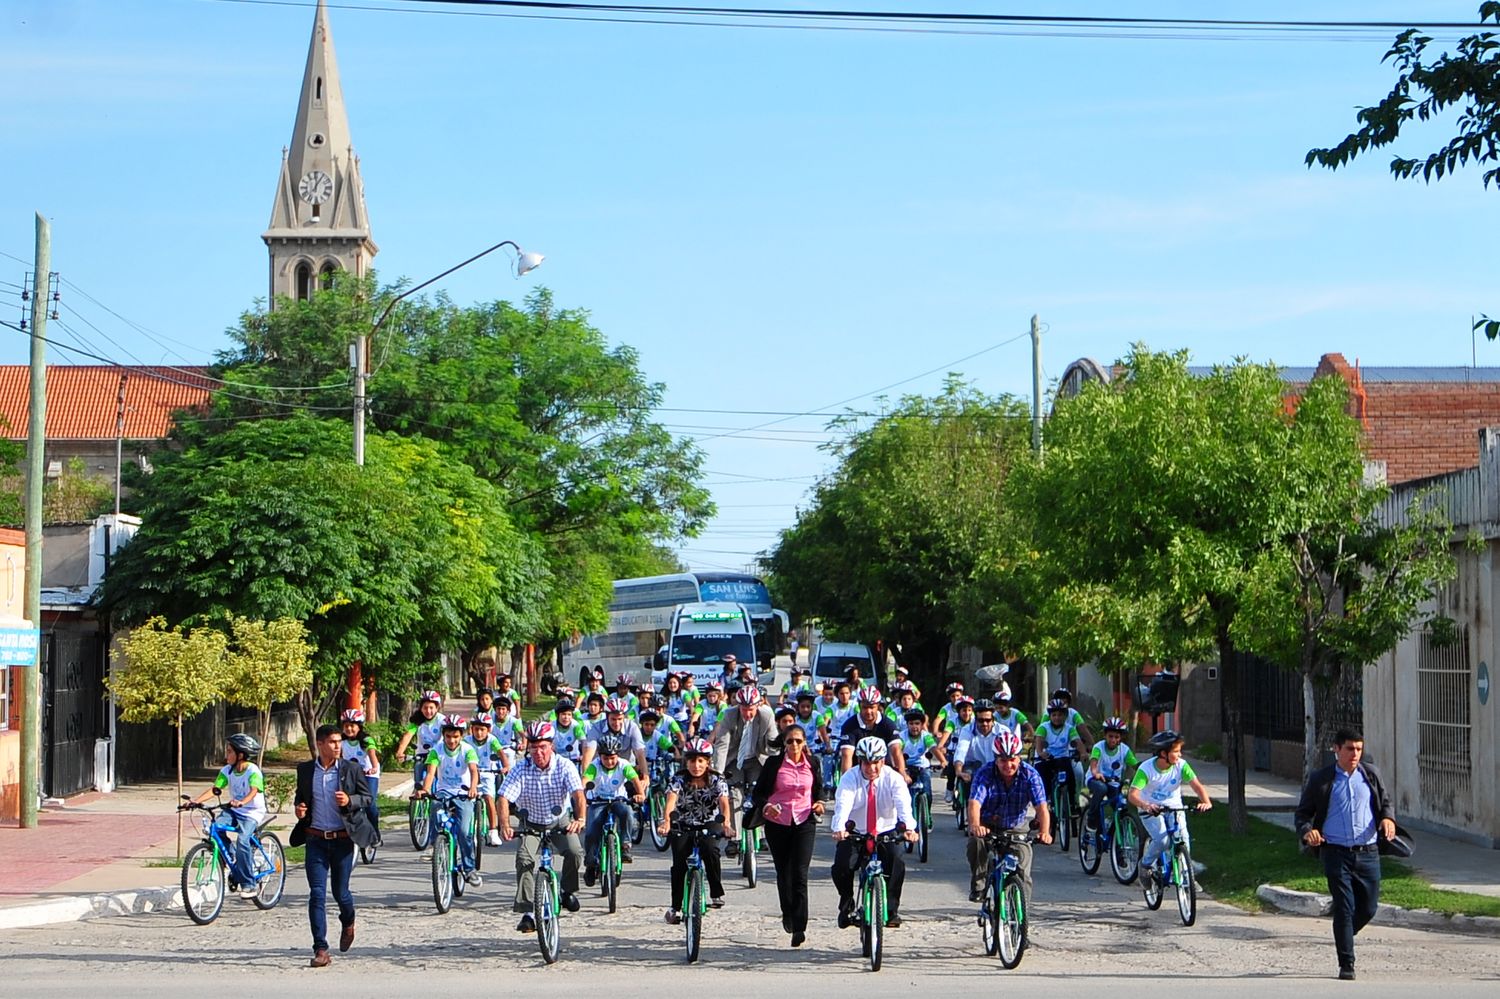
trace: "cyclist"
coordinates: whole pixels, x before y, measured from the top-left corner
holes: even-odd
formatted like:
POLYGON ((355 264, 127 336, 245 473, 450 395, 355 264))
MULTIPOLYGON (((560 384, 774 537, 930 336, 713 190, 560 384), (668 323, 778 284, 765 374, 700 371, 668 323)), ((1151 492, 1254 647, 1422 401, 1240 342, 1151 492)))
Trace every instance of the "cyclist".
POLYGON ((511 673, 499 673, 496 677, 495 699, 506 698, 512 701, 513 705, 518 705, 520 701, 518 693, 513 690, 513 679, 511 673))
MULTIPOLYGON (((970 836, 966 849, 970 868, 970 901, 980 901, 983 895, 986 860, 985 837, 993 830, 1024 831, 1029 828, 1030 813, 1034 811, 1038 832, 1037 841, 1045 845, 1051 842, 1051 817, 1043 781, 1036 769, 1021 759, 1024 742, 1009 729, 1002 729, 992 738, 993 762, 975 774, 968 803, 968 825, 970 836)), ((1032 887, 1032 852, 1028 843, 1014 843, 1009 847, 1016 854, 1025 900, 1029 904, 1032 887)))
POLYGON ((505 755, 504 747, 496 736, 492 734, 493 718, 488 713, 481 713, 469 719, 469 735, 465 741, 474 749, 477 759, 479 779, 479 793, 487 813, 489 824, 488 845, 499 847, 500 842, 495 801, 495 790, 498 782, 497 775, 502 779, 510 764, 505 755))
POLYGON ((513 807, 524 812, 532 824, 539 826, 557 825, 540 835, 524 830, 516 854, 517 890, 512 910, 523 914, 517 928, 519 932, 535 932, 532 904, 533 878, 540 849, 541 835, 552 836, 563 859, 561 904, 571 913, 581 908, 577 897, 579 868, 582 864, 582 847, 577 837, 586 808, 579 772, 572 763, 554 754, 554 726, 548 721, 533 721, 526 729, 527 759, 512 768, 501 788, 498 803, 502 836, 507 842, 516 836, 510 822, 510 814, 513 807))
POLYGON ((897 683, 904 683, 908 685, 913 692, 914 700, 920 705, 921 692, 919 687, 910 679, 910 670, 905 666, 898 663, 895 667, 894 671, 897 683))
POLYGON ((789 681, 782 685, 779 696, 779 703, 786 704, 794 702, 800 692, 805 691, 815 695, 810 680, 810 671, 802 669, 794 664, 791 669, 789 681))
MULTIPOLYGON (((831 834, 837 843, 831 875, 839 894, 838 926, 843 928, 854 924, 854 884, 857 871, 865 865, 864 837, 892 831, 898 825, 905 826, 904 839, 914 843, 918 837, 906 780, 901 775, 885 766, 889 753, 887 742, 876 735, 865 735, 849 748, 856 766, 842 774, 836 792, 831 834), (855 826, 852 834, 845 829, 851 820, 855 826)), ((882 842, 875 847, 888 880, 887 927, 901 926, 899 912, 905 869, 900 853, 892 843, 882 842)))
POLYGON ((1067 721, 1077 730, 1085 751, 1090 750, 1095 740, 1081 712, 1072 707, 1073 698, 1070 690, 1065 687, 1060 687, 1052 692, 1051 700, 1062 700, 1067 707, 1068 713, 1067 721))
POLYGON ((643 719, 648 712, 656 715, 658 730, 672 739, 675 747, 679 750, 685 745, 688 737, 686 732, 676 719, 666 713, 666 697, 658 696, 651 700, 643 703, 641 717, 638 721, 645 740, 645 728, 643 719))
POLYGON ((856 664, 847 664, 845 668, 846 677, 848 681, 852 692, 856 692, 870 685, 872 681, 867 680, 862 677, 860 667, 856 664))
POLYGON ((524 751, 524 725, 518 717, 511 714, 513 703, 509 697, 499 696, 494 699, 494 707, 491 733, 503 749, 504 763, 502 770, 508 770, 524 751))
POLYGON ((957 705, 965 696, 964 684, 955 681, 949 684, 946 689, 947 702, 940 707, 933 721, 933 732, 943 745, 951 738, 951 733, 958 725, 957 705))
MULTIPOLYGON (((696 826, 709 826, 711 832, 720 833, 729 825, 730 802, 728 785, 722 777, 711 770, 712 746, 707 739, 692 739, 684 750, 683 772, 674 776, 668 787, 663 819, 658 826, 658 835, 669 835, 674 821, 696 826)), ((679 922, 688 859, 693 845, 691 837, 680 836, 673 839, 673 862, 671 872, 671 904, 666 913, 666 922, 673 924, 679 922)), ((724 905, 719 851, 716 845, 705 845, 699 849, 709 890, 711 909, 724 905)))
POLYGON ((737 684, 738 659, 734 653, 725 653, 722 657, 722 668, 717 680, 726 691, 732 684, 737 684))
POLYGON ((584 693, 585 697, 596 694, 600 697, 601 703, 609 695, 604 685, 604 671, 602 666, 596 665, 588 674, 585 679, 584 693))
POLYGON ((426 762, 425 775, 418 796, 432 795, 435 787, 437 794, 452 795, 457 817, 460 870, 467 884, 477 886, 482 882, 474 868, 473 839, 462 833, 472 825, 474 800, 479 790, 479 761, 473 746, 464 742, 465 720, 461 715, 450 714, 443 716, 441 724, 442 744, 429 752, 426 762))
POLYGON ((611 697, 605 704, 603 719, 592 724, 586 734, 582 755, 582 766, 586 769, 593 760, 600 740, 604 735, 612 733, 621 736, 621 751, 631 758, 638 772, 646 772, 646 761, 644 743, 639 726, 627 717, 627 703, 620 699, 611 697))
POLYGON ((925 791, 930 799, 932 791, 930 754, 941 768, 947 763, 942 750, 938 745, 936 738, 928 731, 926 715, 922 710, 914 708, 906 712, 901 737, 902 755, 907 767, 907 772, 911 779, 910 790, 914 802, 919 791, 925 791))
POLYGON ((666 701, 661 710, 681 727, 689 727, 693 721, 695 704, 694 699, 683 690, 681 677, 676 673, 669 672, 664 681, 661 696, 666 701))
POLYGON ((438 716, 443 697, 435 690, 427 690, 422 694, 417 713, 412 716, 395 750, 395 755, 398 760, 404 759, 408 747, 415 741, 414 760, 414 783, 420 785, 424 777, 428 753, 442 742, 442 719, 438 716))
MULTIPOLYGON (((1162 809, 1183 807, 1181 794, 1183 785, 1188 785, 1199 798, 1195 811, 1204 812, 1212 807, 1207 790, 1188 762, 1182 758, 1183 737, 1174 730, 1164 730, 1151 738, 1147 744, 1155 756, 1138 767, 1127 798, 1141 813, 1141 821, 1147 836, 1140 862, 1140 877, 1143 889, 1151 890, 1155 877, 1154 862, 1167 845, 1166 822, 1161 816, 1162 809)), ((1190 840, 1185 815, 1179 824, 1184 840, 1190 840)))
POLYGON ((789 729, 797 726, 797 713, 796 708, 788 704, 783 704, 774 708, 774 717, 777 737, 789 729))
POLYGON ((586 739, 586 728, 583 723, 574 719, 575 704, 571 699, 562 699, 557 704, 553 723, 554 737, 553 748, 557 754, 576 764, 580 760, 583 743, 586 739))
POLYGON ((484 714, 488 713, 493 714, 495 697, 493 690, 488 687, 481 687, 476 694, 476 699, 475 714, 484 714))
POLYGON ((632 861, 630 841, 633 836, 634 814, 629 802, 641 803, 645 797, 644 782, 635 767, 621 759, 625 739, 617 733, 607 732, 598 739, 598 759, 585 765, 582 774, 588 805, 584 847, 585 865, 583 882, 591 887, 597 881, 599 847, 603 832, 606 814, 612 812, 620 832, 622 847, 622 860, 627 863, 632 861))
POLYGON ((794 721, 802 729, 809 749, 817 751, 821 744, 820 725, 815 710, 816 695, 810 690, 804 689, 798 692, 795 698, 794 721))
POLYGON ((953 717, 951 727, 945 727, 939 737, 939 744, 943 749, 948 761, 943 773, 947 779, 944 798, 950 804, 953 800, 954 784, 961 776, 962 763, 973 735, 974 701, 961 693, 957 699, 945 708, 953 707, 953 717))
POLYGON ((616 686, 611 696, 619 699, 625 702, 627 717, 634 719, 638 717, 640 706, 640 699, 632 690, 633 677, 628 673, 621 673, 616 676, 616 686))
POLYGON ((662 717, 653 709, 642 710, 639 724, 645 746, 644 750, 649 773, 658 760, 672 759, 676 757, 679 743, 668 731, 659 731, 657 727, 662 717))
POLYGON ((967 787, 971 786, 975 774, 994 760, 995 748, 994 738, 996 731, 994 719, 994 705, 987 699, 980 699, 974 706, 974 721, 958 739, 959 746, 963 751, 963 755, 953 757, 958 761, 959 777, 967 787))
POLYGON ((381 771, 378 753, 374 745, 374 740, 365 730, 365 712, 355 708, 343 710, 340 720, 343 737, 342 754, 343 758, 355 760, 366 775, 370 796, 369 812, 372 827, 377 831, 377 846, 379 842, 378 788, 381 771))
POLYGON ((858 711, 844 726, 840 733, 840 773, 844 773, 853 767, 855 746, 863 737, 874 736, 880 738, 890 749, 889 757, 892 765, 904 782, 909 782, 901 749, 900 732, 881 711, 882 696, 878 687, 870 686, 860 690, 858 697, 858 711))
POLYGON ((1104 804, 1107 792, 1106 778, 1124 781, 1129 771, 1139 766, 1139 761, 1129 746, 1123 742, 1127 729, 1125 721, 1117 716, 1111 716, 1103 722, 1103 741, 1093 745, 1089 758, 1087 787, 1090 795, 1085 812, 1084 835, 1096 834, 1102 827, 1104 804))
POLYGON ((916 700, 915 688, 911 684, 899 681, 894 687, 893 694, 893 702, 886 710, 886 715, 898 729, 904 729, 906 714, 913 709, 923 711, 922 707, 916 700))
POLYGON ((1057 773, 1064 773, 1066 780, 1066 792, 1071 802, 1077 802, 1078 782, 1074 756, 1081 749, 1081 740, 1077 730, 1069 720, 1069 710, 1065 701, 1055 698, 1048 705, 1049 720, 1037 728, 1034 739, 1037 767, 1049 789, 1055 784, 1057 773))
POLYGON ((725 707, 724 686, 718 679, 707 682, 703 703, 698 708, 691 730, 693 736, 706 739, 710 737, 725 707))
POLYGON ((1035 733, 1027 715, 1012 706, 1012 699, 1008 691, 1002 691, 994 697, 996 727, 1009 729, 1020 737, 1024 743, 1030 742, 1035 733))
POLYGON ((600 692, 590 692, 585 697, 582 703, 584 708, 583 713, 578 719, 589 729, 605 719, 604 708, 606 697, 600 692))
POLYGON ((834 707, 838 703, 835 693, 835 685, 831 682, 826 683, 820 680, 815 683, 815 694, 813 704, 814 715, 820 715, 834 707))
POLYGON ((235 849, 229 860, 229 874, 230 890, 243 897, 250 898, 258 895, 258 887, 254 885, 254 851, 252 837, 258 825, 267 815, 264 778, 261 769, 250 759, 261 751, 260 743, 253 737, 245 733, 234 733, 225 742, 225 766, 220 769, 211 788, 194 799, 194 803, 202 803, 227 789, 229 797, 223 801, 228 809, 226 813, 236 831, 235 849))

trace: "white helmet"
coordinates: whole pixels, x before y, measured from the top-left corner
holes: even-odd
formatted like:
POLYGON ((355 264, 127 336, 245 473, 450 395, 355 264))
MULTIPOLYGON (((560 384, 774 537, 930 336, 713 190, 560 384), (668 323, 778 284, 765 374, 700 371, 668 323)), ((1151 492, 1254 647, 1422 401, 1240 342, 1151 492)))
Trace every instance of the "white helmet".
POLYGON ((887 757, 887 745, 885 741, 875 736, 867 736, 860 739, 854 747, 854 758, 856 762, 875 761, 884 761, 887 757))

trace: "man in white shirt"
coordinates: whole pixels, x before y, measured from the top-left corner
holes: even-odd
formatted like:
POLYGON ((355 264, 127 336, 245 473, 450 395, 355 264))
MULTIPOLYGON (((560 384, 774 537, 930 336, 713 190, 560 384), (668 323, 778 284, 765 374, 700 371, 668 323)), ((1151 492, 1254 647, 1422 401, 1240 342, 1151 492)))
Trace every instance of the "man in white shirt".
MULTIPOLYGON (((906 841, 917 840, 916 823, 911 808, 910 793, 902 776, 886 766, 888 747, 884 740, 874 736, 861 739, 853 746, 856 765, 844 773, 837 787, 832 824, 834 838, 837 843, 831 875, 840 896, 838 923, 841 928, 854 924, 854 887, 856 875, 866 862, 865 837, 891 831, 901 824, 906 841)), ((876 848, 888 881, 887 927, 900 926, 899 909, 905 870, 901 854, 892 842, 878 842, 876 848)))

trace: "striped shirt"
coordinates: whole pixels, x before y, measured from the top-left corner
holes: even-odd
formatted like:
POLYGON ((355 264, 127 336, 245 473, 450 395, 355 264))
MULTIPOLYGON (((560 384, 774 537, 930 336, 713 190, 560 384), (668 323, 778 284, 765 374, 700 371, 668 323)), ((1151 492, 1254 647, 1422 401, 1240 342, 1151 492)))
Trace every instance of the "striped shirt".
POLYGON ((524 812, 528 821, 538 825, 548 825, 568 812, 572 794, 583 788, 577 767, 570 761, 554 753, 551 764, 545 769, 538 768, 530 758, 511 768, 501 787, 500 794, 519 812, 524 812))

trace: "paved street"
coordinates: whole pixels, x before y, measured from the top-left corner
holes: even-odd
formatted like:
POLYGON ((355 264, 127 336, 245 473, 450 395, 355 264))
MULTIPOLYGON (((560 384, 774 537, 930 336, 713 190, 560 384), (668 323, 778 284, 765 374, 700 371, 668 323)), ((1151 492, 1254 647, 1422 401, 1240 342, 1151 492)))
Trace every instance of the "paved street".
MULTIPOLYGON (((107 988, 110 997, 192 995, 232 982, 236 992, 263 988, 273 994, 306 986, 310 974, 337 979, 336 988, 384 995, 431 987, 466 989, 474 972, 537 971, 525 979, 527 991, 544 995, 602 986, 613 996, 662 995, 665 988, 698 987, 711 972, 716 995, 735 996, 805 988, 810 969, 821 983, 887 990, 929 980, 1014 974, 1035 988, 1037 976, 1061 976, 1088 989, 1165 974, 1217 980, 1213 987, 1228 994, 1280 995, 1335 988, 1335 964, 1326 921, 1248 914, 1205 900, 1195 928, 1181 928, 1170 899, 1157 914, 1146 912, 1138 891, 1121 887, 1109 876, 1084 878, 1074 858, 1047 847, 1038 854, 1032 945, 1019 969, 1008 974, 982 953, 972 905, 965 901, 961 839, 942 809, 930 865, 911 864, 901 928, 890 933, 885 968, 874 978, 859 962, 856 931, 834 928, 835 894, 826 874, 832 843, 824 838, 814 865, 814 920, 806 947, 791 951, 781 927, 766 856, 766 881, 752 891, 737 877, 726 881, 728 905, 709 917, 700 966, 683 965, 680 929, 661 922, 668 890, 665 858, 643 843, 621 889, 621 911, 609 916, 596 894, 585 893, 582 913, 564 918, 564 951, 558 966, 544 970, 533 937, 514 933, 512 847, 488 855, 485 884, 440 917, 431 904, 426 862, 399 844, 385 851, 375 866, 355 872, 360 914, 356 947, 329 971, 311 972, 301 869, 291 871, 284 905, 268 914, 232 899, 215 925, 197 928, 180 912, 105 919, 11 931, 0 942, 0 964, 9 982, 24 981, 24 994, 44 996, 107 988)), ((1500 974, 1500 951, 1492 939, 1372 927, 1360 936, 1360 988, 1373 995, 1439 981, 1455 997, 1487 991, 1500 974)))

